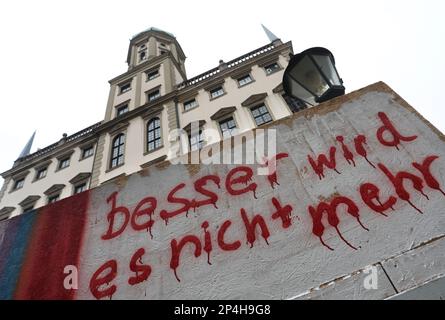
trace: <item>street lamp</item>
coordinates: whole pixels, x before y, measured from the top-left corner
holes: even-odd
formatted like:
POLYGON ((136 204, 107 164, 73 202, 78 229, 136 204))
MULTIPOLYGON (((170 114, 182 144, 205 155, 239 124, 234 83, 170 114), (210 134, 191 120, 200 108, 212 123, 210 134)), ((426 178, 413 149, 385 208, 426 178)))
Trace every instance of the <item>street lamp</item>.
POLYGON ((283 87, 285 92, 292 97, 300 99, 312 105, 320 103, 344 94, 345 90, 342 79, 339 76, 335 66, 335 61, 331 52, 325 48, 315 47, 306 50, 298 54, 293 55, 283 75, 283 87))

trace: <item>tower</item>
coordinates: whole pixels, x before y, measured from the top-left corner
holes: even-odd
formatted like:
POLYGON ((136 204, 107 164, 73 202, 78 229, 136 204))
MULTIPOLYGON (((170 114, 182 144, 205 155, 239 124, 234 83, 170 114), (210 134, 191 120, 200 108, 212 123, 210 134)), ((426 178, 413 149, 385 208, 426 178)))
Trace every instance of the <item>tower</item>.
POLYGON ((126 113, 149 103, 165 95, 174 90, 176 85, 182 82, 186 79, 186 72, 184 64, 186 57, 180 45, 173 34, 153 27, 148 29, 133 36, 130 40, 127 56, 128 71, 110 80, 110 91, 104 120, 109 121, 126 113))

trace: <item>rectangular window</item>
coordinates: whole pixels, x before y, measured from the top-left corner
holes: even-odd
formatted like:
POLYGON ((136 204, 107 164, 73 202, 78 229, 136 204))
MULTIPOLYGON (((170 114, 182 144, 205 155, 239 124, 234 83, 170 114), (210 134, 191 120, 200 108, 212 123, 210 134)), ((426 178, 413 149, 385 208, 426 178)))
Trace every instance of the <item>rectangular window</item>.
POLYGON ((59 164, 58 169, 60 170, 65 168, 69 166, 70 164, 70 158, 68 157, 66 158, 64 158, 59 161, 59 164))
POLYGON ((246 75, 242 77, 237 80, 240 87, 248 84, 252 82, 253 81, 250 75, 248 75, 250 74, 246 75))
POLYGON ((187 111, 192 109, 198 106, 197 100, 193 99, 185 102, 184 103, 184 111, 187 111))
POLYGON ((16 180, 14 184, 14 190, 16 190, 21 188, 25 185, 24 184, 25 179, 23 178, 16 180))
POLYGON ((190 133, 189 138, 190 150, 193 151, 198 150, 202 148, 204 144, 202 143, 204 142, 203 139, 202 130, 199 130, 199 133, 192 135, 190 133))
POLYGON ((93 155, 94 151, 94 147, 92 146, 85 148, 82 150, 82 159, 88 158, 89 157, 93 155))
POLYGON ((116 115, 117 117, 129 111, 128 104, 124 105, 120 107, 117 108, 116 115))
POLYGON ((154 70, 148 71, 146 73, 146 81, 147 81, 157 78, 159 75, 159 70, 157 69, 158 70, 154 70))
POLYGON ((147 150, 148 152, 153 151, 161 147, 162 143, 161 134, 161 123, 160 118, 157 117, 152 119, 147 123, 147 150))
POLYGON ((232 116, 219 122, 219 125, 224 139, 228 138, 234 135, 233 133, 236 128, 236 124, 232 116))
POLYGON ((221 86, 216 88, 210 91, 211 99, 214 99, 223 95, 224 95, 224 91, 222 87, 221 86))
POLYGON ((36 180, 42 179, 42 178, 46 177, 47 173, 47 167, 43 168, 41 168, 37 171, 36 176, 36 180))
POLYGON ((307 108, 306 103, 301 100, 293 97, 286 94, 281 95, 286 102, 293 113, 300 111, 307 108))
POLYGON ((76 194, 80 193, 84 191, 86 191, 86 183, 85 183, 75 186, 74 190, 74 194, 76 194))
POLYGON ((160 90, 158 90, 148 93, 147 98, 148 96, 148 101, 151 102, 159 98, 160 96, 160 90))
POLYGON ((59 200, 60 196, 60 194, 56 194, 56 195, 49 196, 48 199, 48 204, 53 203, 59 200))
POLYGON ((267 75, 268 73, 268 75, 273 73, 279 70, 280 68, 280 67, 277 62, 275 62, 265 66, 264 68, 266 72, 267 75))
POLYGON ((120 133, 114 138, 112 142, 111 157, 110 168, 114 168, 123 164, 124 162, 125 141, 125 137, 124 133, 120 133))
POLYGON ((272 118, 268 111, 267 107, 263 104, 260 105, 252 108, 251 107, 251 112, 257 126, 259 126, 261 125, 269 122, 272 121, 272 118))
POLYGON ((34 208, 34 206, 28 206, 30 207, 26 207, 23 209, 23 213, 27 213, 33 210, 34 208))
POLYGON ((139 58, 139 62, 141 62, 147 59, 147 48, 145 44, 142 44, 138 49, 139 58))
POLYGON ((121 85, 119 85, 120 91, 121 94, 127 92, 131 90, 131 82, 126 82, 128 83, 125 83, 121 85))

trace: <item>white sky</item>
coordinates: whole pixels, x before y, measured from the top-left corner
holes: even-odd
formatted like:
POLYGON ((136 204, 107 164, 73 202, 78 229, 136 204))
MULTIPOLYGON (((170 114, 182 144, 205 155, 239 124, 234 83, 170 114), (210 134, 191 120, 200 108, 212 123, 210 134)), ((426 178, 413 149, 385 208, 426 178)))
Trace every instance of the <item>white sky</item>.
POLYGON ((445 0, 392 0, 348 1, 344 0, 270 1, 255 0, 219 1, 141 1, 133 0, 83 1, 15 0, 1 2, 0 7, 0 151, 0 172, 8 170, 36 128, 37 132, 32 151, 58 141, 64 132, 71 134, 101 120, 104 116, 109 87, 108 80, 126 71, 126 56, 130 37, 152 25, 174 34, 188 57, 186 61, 187 75, 191 77, 216 66, 220 58, 227 61, 269 43, 261 27, 261 22, 285 42, 292 40, 295 54, 314 45, 328 48, 335 56, 337 67, 348 92, 382 80, 388 84, 440 130, 445 133, 445 111, 442 94, 445 90, 445 0))

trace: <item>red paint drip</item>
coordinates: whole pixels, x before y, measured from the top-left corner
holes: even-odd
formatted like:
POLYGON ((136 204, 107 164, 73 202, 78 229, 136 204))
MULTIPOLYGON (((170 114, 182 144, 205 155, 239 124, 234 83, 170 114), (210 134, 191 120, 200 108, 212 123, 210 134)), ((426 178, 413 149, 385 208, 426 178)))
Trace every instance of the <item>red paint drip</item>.
POLYGON ((364 149, 364 145, 368 144, 366 142, 366 137, 363 135, 359 135, 354 138, 354 143, 356 152, 365 159, 368 163, 370 165, 375 169, 377 169, 376 168, 372 162, 371 163, 367 157, 367 152, 365 148, 364 149))
POLYGON ((253 182, 248 185, 247 184, 252 181, 253 171, 250 167, 242 166, 241 167, 237 167, 229 171, 226 178, 225 183, 226 188, 229 194, 234 195, 234 196, 243 194, 251 191, 254 195, 254 198, 256 198, 256 192, 257 184, 253 182), (243 184, 247 186, 245 188, 237 189, 233 187, 238 184, 243 184), (245 173, 237 177, 233 177, 240 173, 245 173))
POLYGON ((177 268, 174 268, 174 272, 175 278, 176 278, 179 283, 180 281, 180 280, 177 274, 177 268))
POLYGON ((191 201, 185 198, 180 198, 175 196, 175 194, 186 186, 183 182, 174 188, 170 191, 167 197, 167 201, 170 203, 175 204, 182 204, 182 206, 176 210, 172 211, 173 212, 168 212, 165 210, 161 210, 160 215, 161 218, 165 220, 176 216, 182 213, 186 213, 187 214, 191 206, 191 201))
POLYGON ((357 250, 357 248, 355 247, 346 240, 342 235, 337 226, 335 226, 335 228, 338 234, 343 241, 350 247, 355 250, 357 250))
POLYGON ((193 235, 186 235, 178 243, 176 239, 171 239, 171 254, 170 267, 174 272, 176 279, 180 281, 177 275, 177 269, 180 263, 180 255, 183 248, 186 244, 190 243, 195 246, 194 255, 197 259, 201 254, 202 248, 201 242, 199 238, 193 235))
POLYGON ((329 249, 329 250, 334 251, 334 249, 327 245, 323 240, 321 236, 319 236, 319 239, 323 246, 324 246, 329 249))
POLYGON ((371 162, 370 162, 366 156, 364 157, 367 162, 375 169, 376 169, 375 165, 371 162))
POLYGON ((364 230, 369 231, 369 229, 363 225, 358 216, 357 219, 357 220, 360 225, 364 230))
MULTIPOLYGON (((377 211, 378 213, 386 217, 388 216, 382 211, 377 211)), ((377 197, 376 199, 380 206, 383 206, 379 198, 377 197)), ((389 207, 393 210, 395 210, 391 207, 389 207)))
POLYGON ((259 226, 261 230, 261 236, 263 237, 267 244, 268 244, 267 238, 268 239, 270 235, 270 233, 266 223, 264 219, 261 215, 255 215, 251 221, 250 222, 246 213, 245 209, 241 208, 241 214, 246 230, 247 241, 250 243, 252 249, 253 245, 253 244, 256 240, 256 238, 255 231, 257 226, 259 226))
POLYGON ((324 166, 331 169, 336 171, 339 175, 341 173, 336 170, 336 161, 335 157, 336 149, 333 145, 329 151, 329 161, 327 158, 323 153, 318 156, 316 162, 309 154, 307 157, 310 164, 314 171, 318 176, 320 180, 324 177, 324 166))
POLYGON ((152 197, 146 197, 139 202, 134 210, 133 214, 132 214, 130 219, 132 228, 136 231, 144 230, 148 230, 151 237, 153 240, 152 229, 154 222, 152 217, 157 206, 157 202, 156 198, 152 197), (148 216, 148 221, 141 223, 138 219, 143 216, 148 216))
POLYGON ((421 214, 423 214, 423 212, 418 208, 409 200, 404 200, 406 201, 416 210, 421 214))
POLYGON ((268 168, 269 173, 267 176, 267 178, 272 188, 273 190, 274 188, 274 184, 279 185, 278 181, 277 172, 277 160, 279 160, 285 158, 289 156, 288 153, 278 153, 270 159, 266 161, 264 165, 262 166, 267 166, 268 168))
POLYGON ((336 139, 339 143, 340 142, 345 160, 350 164, 352 163, 355 168, 356 165, 354 159, 353 153, 349 150, 349 148, 345 145, 343 136, 337 136, 336 139))
POLYGON ((196 201, 195 199, 191 202, 193 202, 192 206, 194 209, 197 208, 207 205, 212 205, 216 208, 217 208, 216 203, 218 200, 218 196, 215 192, 211 191, 206 188, 207 182, 211 181, 212 182, 220 189, 220 178, 216 175, 209 175, 201 178, 196 181, 195 180, 194 186, 196 191, 203 195, 207 197, 206 199, 196 201))
POLYGON ((280 218, 282 221, 282 227, 285 229, 290 227, 292 223, 291 218, 292 206, 288 205, 282 207, 280 203, 277 198, 273 197, 272 202, 276 210, 276 212, 272 214, 272 219, 276 219, 280 218))
POLYGON ((203 222, 201 226, 204 230, 204 250, 207 254, 207 263, 210 265, 212 265, 210 261, 210 252, 212 251, 212 247, 211 238, 210 232, 207 231, 209 224, 206 220, 205 222, 203 222))
POLYGON ((404 187, 403 182, 405 180, 410 180, 414 188, 418 191, 423 194, 423 180, 417 176, 413 174, 403 171, 397 172, 394 176, 385 165, 379 163, 378 166, 393 184, 395 188, 397 194, 401 199, 406 201, 410 203, 417 211, 422 212, 414 206, 410 201, 410 195, 404 187))
POLYGON ((382 145, 391 147, 394 146, 398 151, 399 149, 398 145, 403 141, 409 142, 414 140, 418 137, 416 135, 410 136, 402 136, 385 113, 379 111, 378 116, 383 124, 377 131, 376 135, 378 140, 382 145), (383 136, 384 132, 388 132, 392 136, 392 140, 386 140, 383 136))
POLYGON ((426 183, 430 188, 440 191, 445 197, 445 193, 441 188, 439 183, 437 180, 432 174, 430 170, 430 167, 433 161, 439 158, 438 156, 434 155, 425 158, 421 165, 420 163, 413 162, 412 164, 417 170, 421 172, 426 183))
POLYGON ((221 249, 225 251, 232 251, 236 250, 241 246, 241 242, 238 240, 232 243, 226 243, 224 239, 225 234, 227 230, 231 224, 231 220, 226 220, 221 226, 218 231, 217 240, 218 240, 218 244, 221 249))

